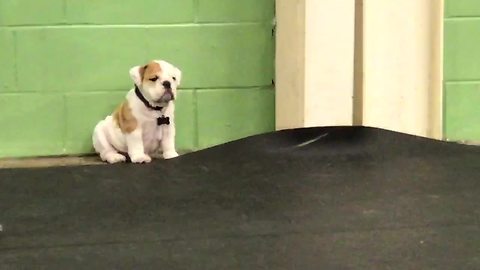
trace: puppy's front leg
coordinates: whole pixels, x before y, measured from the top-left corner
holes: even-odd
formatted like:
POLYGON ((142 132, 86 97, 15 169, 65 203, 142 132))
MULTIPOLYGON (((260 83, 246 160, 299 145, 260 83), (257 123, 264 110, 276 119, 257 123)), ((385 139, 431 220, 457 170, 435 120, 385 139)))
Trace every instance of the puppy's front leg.
POLYGON ((169 159, 173 158, 178 157, 178 153, 176 152, 175 145, 175 126, 173 122, 169 125, 163 128, 163 134, 161 142, 162 149, 163 151, 163 155, 164 159, 169 159))
POLYGON ((141 129, 138 128, 132 132, 126 135, 126 140, 128 149, 128 153, 133 164, 134 163, 147 163, 151 161, 151 157, 145 154, 141 129))

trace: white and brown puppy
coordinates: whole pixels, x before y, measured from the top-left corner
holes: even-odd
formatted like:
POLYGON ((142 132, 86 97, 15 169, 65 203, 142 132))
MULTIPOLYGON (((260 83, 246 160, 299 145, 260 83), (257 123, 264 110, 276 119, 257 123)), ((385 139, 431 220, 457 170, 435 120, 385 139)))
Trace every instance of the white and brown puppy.
POLYGON ((178 156, 175 147, 175 136, 174 103, 182 75, 180 70, 168 62, 161 60, 155 60, 143 66, 137 66, 130 69, 130 75, 136 85, 126 94, 126 100, 118 106, 114 112, 96 125, 92 136, 94 149, 100 156, 102 160, 110 163, 125 162, 127 153, 133 163, 146 163, 151 161, 151 155, 160 150, 163 150, 163 158, 170 159, 178 156))

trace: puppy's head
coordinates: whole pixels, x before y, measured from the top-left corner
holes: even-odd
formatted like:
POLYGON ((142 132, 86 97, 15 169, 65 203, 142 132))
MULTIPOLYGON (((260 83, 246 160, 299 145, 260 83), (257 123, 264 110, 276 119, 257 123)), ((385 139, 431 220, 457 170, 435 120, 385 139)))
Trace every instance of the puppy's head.
POLYGON ((177 93, 177 88, 180 84, 182 72, 178 68, 167 62, 162 60, 154 60, 143 66, 136 66, 131 68, 129 73, 133 81, 142 92, 143 95, 151 102, 161 104, 165 104, 176 99, 177 93))

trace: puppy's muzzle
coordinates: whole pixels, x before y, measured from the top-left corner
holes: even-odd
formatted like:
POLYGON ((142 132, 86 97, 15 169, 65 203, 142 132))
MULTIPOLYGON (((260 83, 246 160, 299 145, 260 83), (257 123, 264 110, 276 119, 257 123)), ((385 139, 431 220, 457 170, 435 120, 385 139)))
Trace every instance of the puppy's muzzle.
POLYGON ((169 81, 165 81, 161 84, 164 86, 165 90, 164 94, 162 96, 160 99, 161 102, 167 102, 173 100, 174 100, 174 96, 171 87, 171 83, 169 81))
POLYGON ((163 85, 165 89, 171 89, 171 85, 170 81, 166 81, 162 82, 162 84, 163 85))

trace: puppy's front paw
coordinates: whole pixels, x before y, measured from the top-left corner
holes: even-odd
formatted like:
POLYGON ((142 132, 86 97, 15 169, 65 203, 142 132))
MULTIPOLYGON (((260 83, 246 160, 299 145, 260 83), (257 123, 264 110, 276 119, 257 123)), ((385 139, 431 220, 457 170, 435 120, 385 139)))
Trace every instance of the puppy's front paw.
POLYGON ((170 151, 168 151, 163 153, 164 160, 165 159, 171 159, 179 156, 177 152, 174 150, 170 151))
POLYGON ((115 163, 124 162, 126 161, 126 157, 123 155, 118 153, 112 152, 108 153, 102 158, 106 161, 111 164, 115 163))
POLYGON ((131 162, 134 163, 147 163, 151 162, 151 157, 145 154, 138 154, 140 155, 135 155, 131 157, 131 162))

